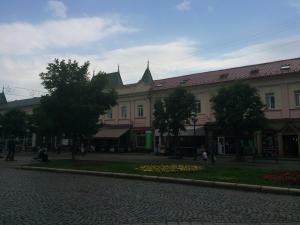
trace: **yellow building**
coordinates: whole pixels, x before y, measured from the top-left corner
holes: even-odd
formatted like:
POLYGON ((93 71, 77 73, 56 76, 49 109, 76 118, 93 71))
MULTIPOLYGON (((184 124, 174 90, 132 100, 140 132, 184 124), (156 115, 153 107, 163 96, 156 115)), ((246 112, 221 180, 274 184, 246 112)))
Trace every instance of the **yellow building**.
MULTIPOLYGON (((151 151, 156 149, 160 141, 158 131, 152 126, 153 118, 153 105, 156 99, 164 97, 176 87, 184 87, 196 96, 198 109, 195 127, 198 147, 207 146, 207 141, 211 136, 215 141, 218 154, 233 154, 229 136, 217 134, 209 134, 209 127, 215 121, 214 114, 211 108, 210 100, 220 87, 228 85, 236 81, 241 81, 249 84, 257 89, 265 106, 264 112, 269 124, 265 129, 257 133, 255 140, 255 147, 260 155, 272 154, 276 151, 280 156, 295 157, 300 157, 300 58, 290 59, 260 64, 193 74, 157 80, 153 79, 148 65, 142 77, 136 84, 123 84, 119 70, 113 73, 106 74, 110 86, 116 89, 118 96, 117 105, 99 118, 99 122, 103 125, 93 139, 98 151, 119 151, 144 150, 151 151)), ((39 104, 39 98, 8 102, 1 97, 0 114, 12 107, 20 107, 30 113, 34 105, 39 104)), ((186 123, 186 132, 181 132, 181 141, 183 146, 189 146, 193 137, 193 124, 186 123)))
MULTIPOLYGON (((268 119, 268 126, 262 131, 257 134, 256 145, 259 154, 266 154, 278 152, 280 156, 285 156, 300 157, 300 58, 279 61, 241 67, 215 71, 200 73, 165 79, 155 81, 151 93, 152 98, 158 98, 165 95, 174 88, 180 86, 184 87, 195 95, 198 102, 197 126, 202 134, 205 127, 215 121, 214 114, 211 108, 210 101, 211 97, 216 94, 219 88, 237 81, 245 82, 258 89, 262 101, 266 106, 264 110, 266 118, 268 119)), ((217 150, 219 154, 232 153, 230 146, 230 139, 226 140, 224 136, 215 137, 217 144, 217 150)), ((204 135, 208 140, 208 134, 206 129, 204 135)), ((187 125, 187 129, 191 129, 191 125, 187 125)))

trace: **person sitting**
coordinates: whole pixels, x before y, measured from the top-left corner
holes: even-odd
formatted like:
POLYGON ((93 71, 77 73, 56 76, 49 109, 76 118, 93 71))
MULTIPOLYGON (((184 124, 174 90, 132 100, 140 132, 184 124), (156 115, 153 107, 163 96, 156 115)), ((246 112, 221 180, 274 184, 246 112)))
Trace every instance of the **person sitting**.
POLYGON ((48 160, 47 148, 46 148, 44 144, 42 147, 39 147, 38 156, 34 159, 41 160, 43 162, 47 162, 48 160))

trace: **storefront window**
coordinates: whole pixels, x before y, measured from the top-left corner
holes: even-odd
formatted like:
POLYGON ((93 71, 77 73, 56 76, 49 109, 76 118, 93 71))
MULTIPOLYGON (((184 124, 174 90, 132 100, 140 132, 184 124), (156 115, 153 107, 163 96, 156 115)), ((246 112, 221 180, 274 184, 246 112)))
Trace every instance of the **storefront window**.
POLYGON ((144 149, 145 145, 145 136, 144 132, 142 133, 138 133, 136 136, 136 146, 139 147, 143 147, 144 149))

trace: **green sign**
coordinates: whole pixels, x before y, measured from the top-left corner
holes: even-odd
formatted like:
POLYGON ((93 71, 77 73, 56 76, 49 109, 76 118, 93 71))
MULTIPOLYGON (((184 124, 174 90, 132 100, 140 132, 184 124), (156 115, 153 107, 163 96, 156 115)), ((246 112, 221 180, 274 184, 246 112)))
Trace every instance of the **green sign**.
POLYGON ((145 132, 145 149, 150 150, 152 149, 152 131, 150 130, 146 131, 145 132))

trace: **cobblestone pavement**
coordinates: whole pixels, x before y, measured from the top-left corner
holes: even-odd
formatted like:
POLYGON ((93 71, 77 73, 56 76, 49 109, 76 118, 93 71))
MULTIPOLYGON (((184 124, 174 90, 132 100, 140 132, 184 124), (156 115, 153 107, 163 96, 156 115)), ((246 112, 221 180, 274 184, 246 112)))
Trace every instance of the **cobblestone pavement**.
POLYGON ((7 167, 5 162, 0 162, 0 225, 37 225, 58 224, 65 225, 70 224, 74 225, 81 224, 85 225, 100 224, 106 225, 115 224, 145 224, 152 225, 156 224, 167 225, 193 225, 216 224, 220 225, 239 224, 280 224, 293 225, 300 224, 300 197, 235 191, 200 187, 161 183, 79 175, 18 170, 7 167))

